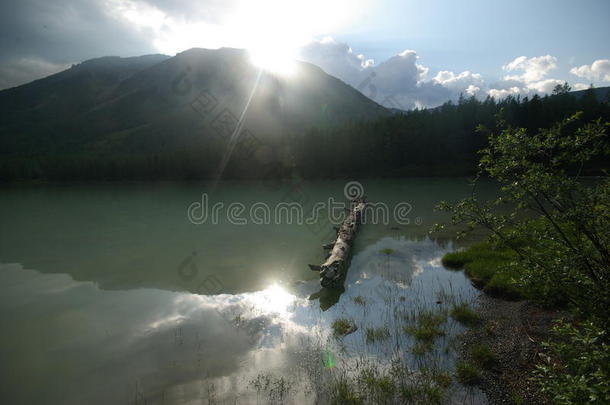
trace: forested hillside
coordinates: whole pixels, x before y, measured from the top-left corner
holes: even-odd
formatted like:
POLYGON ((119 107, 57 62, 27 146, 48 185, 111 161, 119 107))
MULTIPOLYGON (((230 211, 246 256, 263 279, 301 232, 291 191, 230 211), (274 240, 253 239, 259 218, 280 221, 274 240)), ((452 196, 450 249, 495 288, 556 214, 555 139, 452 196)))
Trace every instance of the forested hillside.
MULTIPOLYGON (((249 137, 264 140, 265 144, 275 143, 289 134, 302 134, 312 126, 329 129, 356 120, 373 120, 390 112, 340 80, 327 74, 316 66, 303 62, 296 62, 294 76, 277 74, 254 67, 246 50, 226 48, 212 50, 194 48, 171 57, 157 55, 135 58, 107 57, 84 62, 65 71, 28 84, 0 92, 0 178, 4 180, 25 179, 69 180, 76 179, 117 179, 206 178, 216 168, 241 117, 243 121, 243 130, 249 137)), ((274 160, 266 151, 264 161, 274 160)))
MULTIPOLYGON (((462 98, 456 103, 449 102, 433 110, 417 110, 381 116, 378 120, 353 119, 343 125, 302 127, 297 125, 286 126, 273 138, 255 126, 244 125, 239 141, 232 147, 227 136, 219 135, 210 124, 203 121, 198 129, 188 124, 192 131, 152 128, 148 126, 136 128, 137 136, 130 131, 117 133, 85 148, 72 148, 69 153, 47 152, 5 154, 0 164, 0 178, 6 181, 25 179, 64 180, 111 180, 204 179, 213 178, 227 150, 234 151, 222 177, 238 179, 293 177, 324 178, 386 176, 458 176, 474 174, 478 163, 477 151, 486 146, 487 136, 484 130, 476 130, 480 125, 492 130, 500 118, 510 125, 526 128, 531 131, 548 126, 578 111, 583 111, 582 120, 610 119, 610 106, 607 89, 591 89, 584 92, 571 93, 563 86, 550 96, 525 98, 509 97, 501 101, 488 98, 482 101, 474 98, 462 98)), ((583 169, 590 174, 606 164, 601 160, 583 169)), ((322 111, 332 123, 335 111, 322 111)), ((287 122, 295 117, 285 116, 287 122)))
MULTIPOLYGON (((487 145, 486 131, 477 131, 478 125, 494 130, 499 118, 505 120, 509 125, 526 128, 531 131, 550 126, 578 111, 583 111, 582 120, 588 121, 600 118, 610 120, 610 109, 608 88, 588 90, 584 92, 569 93, 566 88, 557 88, 555 95, 542 97, 536 95, 531 98, 510 97, 498 102, 491 98, 481 101, 474 98, 462 98, 456 103, 449 102, 434 110, 415 110, 381 119, 372 123, 354 123, 337 130, 329 131, 311 130, 305 138, 293 140, 301 143, 294 149, 297 153, 297 165, 305 177, 378 176, 430 175, 437 176, 467 175, 475 172, 478 160, 477 151, 487 145)), ((593 167, 599 167, 599 161, 593 167)))

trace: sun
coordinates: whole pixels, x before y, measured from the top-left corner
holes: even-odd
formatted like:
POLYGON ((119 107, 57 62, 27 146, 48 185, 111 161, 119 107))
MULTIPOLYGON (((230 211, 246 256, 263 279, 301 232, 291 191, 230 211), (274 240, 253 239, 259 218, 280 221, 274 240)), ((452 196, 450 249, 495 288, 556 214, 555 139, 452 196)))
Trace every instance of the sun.
POLYGON ((335 30, 340 26, 352 21, 353 14, 360 0, 337 0, 333 1, 321 0, 263 0, 253 1, 249 0, 241 2, 226 23, 237 43, 250 52, 252 64, 277 74, 290 75, 295 73, 301 48, 316 38, 323 36, 335 30))
POLYGON ((271 47, 266 48, 262 47, 254 47, 247 50, 250 56, 250 60, 252 64, 266 71, 283 76, 292 76, 296 70, 296 57, 292 51, 288 50, 283 50, 271 47))
POLYGON ((309 40, 310 34, 307 27, 296 21, 293 14, 294 2, 288 1, 263 0, 262 1, 242 3, 229 23, 238 43, 249 52, 251 61, 254 65, 263 69, 278 74, 287 75, 294 74, 299 47, 309 40))

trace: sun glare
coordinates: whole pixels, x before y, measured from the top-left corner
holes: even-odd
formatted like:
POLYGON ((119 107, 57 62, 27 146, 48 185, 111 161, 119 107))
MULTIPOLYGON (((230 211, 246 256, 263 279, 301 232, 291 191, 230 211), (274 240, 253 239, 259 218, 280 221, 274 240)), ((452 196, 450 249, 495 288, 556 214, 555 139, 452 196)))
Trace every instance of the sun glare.
POLYGON ((152 34, 154 44, 160 52, 170 54, 177 53, 195 47, 208 48, 231 47, 247 49, 251 56, 252 63, 266 70, 281 74, 290 74, 294 72, 301 47, 314 40, 331 35, 346 26, 354 26, 361 17, 369 0, 242 0, 237 0, 215 21, 181 19, 167 14, 157 8, 138 1, 108 0, 115 15, 152 34))
POLYGON ((243 47, 249 50, 253 63, 262 68, 280 74, 291 74, 295 72, 296 64, 300 48, 321 35, 325 35, 345 24, 353 22, 352 18, 358 9, 358 1, 339 0, 335 1, 315 0, 263 0, 255 2, 249 1, 240 4, 228 26, 235 27, 235 33, 243 44, 243 47))
POLYGON ((289 306, 295 301, 296 297, 291 294, 278 284, 274 283, 264 290, 256 293, 253 298, 254 304, 258 309, 266 313, 276 313, 282 315, 284 315, 288 313, 289 306))
POLYGON ((265 70, 274 73, 285 76, 290 76, 294 74, 296 69, 296 65, 295 56, 289 51, 281 51, 278 49, 274 49, 271 47, 268 49, 254 47, 254 49, 249 49, 250 59, 252 64, 265 70))

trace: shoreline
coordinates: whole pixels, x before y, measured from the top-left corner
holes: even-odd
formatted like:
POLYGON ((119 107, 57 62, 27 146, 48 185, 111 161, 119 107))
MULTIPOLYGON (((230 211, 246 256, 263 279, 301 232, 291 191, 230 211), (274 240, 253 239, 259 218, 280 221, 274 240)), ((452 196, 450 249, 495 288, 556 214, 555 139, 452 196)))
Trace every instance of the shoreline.
POLYGON ((459 355, 461 360, 472 362, 469 350, 473 345, 484 345, 490 349, 495 359, 493 367, 477 367, 481 373, 480 379, 475 385, 486 394, 491 405, 502 404, 515 404, 546 405, 551 403, 539 390, 530 379, 538 359, 542 341, 548 340, 553 321, 569 315, 567 311, 542 308, 529 301, 509 301, 492 297, 482 292, 476 303, 475 310, 482 320, 481 325, 466 330, 460 338, 459 355))

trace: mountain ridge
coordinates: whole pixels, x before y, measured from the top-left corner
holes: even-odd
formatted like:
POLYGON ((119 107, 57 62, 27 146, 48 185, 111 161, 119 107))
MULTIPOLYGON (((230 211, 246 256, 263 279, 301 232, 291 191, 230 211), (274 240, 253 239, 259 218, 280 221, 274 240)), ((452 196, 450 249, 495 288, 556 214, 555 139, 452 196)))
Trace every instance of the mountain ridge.
POLYGON ((125 160, 137 156, 147 159, 163 155, 188 154, 206 160, 197 171, 208 172, 224 152, 242 114, 243 131, 275 150, 288 138, 302 134, 313 127, 324 129, 337 127, 348 122, 372 120, 392 113, 341 81, 327 74, 317 66, 304 62, 296 62, 296 72, 294 78, 264 71, 252 65, 246 51, 233 48, 208 49, 194 48, 170 57, 163 55, 148 55, 130 58, 102 57, 86 61, 54 75, 14 88, 0 91, 0 155, 10 172, 13 161, 26 159, 34 172, 46 172, 38 162, 44 162, 45 167, 70 165, 70 161, 79 160, 79 165, 86 165, 88 161, 105 162, 120 157, 125 160))
MULTIPOLYGON (((151 55, 129 58, 105 57, 89 60, 46 78, 0 92, 3 122, 8 122, 11 129, 26 133, 39 123, 46 129, 53 123, 70 126, 60 117, 69 114, 72 122, 85 118, 92 127, 103 127, 107 130, 124 130, 159 121, 159 114, 169 116, 179 112, 183 121, 175 123, 177 128, 183 125, 191 126, 194 117, 187 117, 201 92, 205 91, 234 115, 239 115, 255 81, 257 70, 249 64, 245 51, 231 48, 212 50, 194 48, 170 57, 163 55, 151 55)), ((247 119, 261 131, 277 135, 281 132, 291 132, 309 125, 332 126, 351 120, 375 118, 380 114, 387 114, 386 110, 339 80, 328 75, 316 66, 301 61, 299 65, 300 81, 305 81, 306 85, 294 83, 269 73, 263 73, 252 108, 262 117, 279 104, 283 104, 274 116, 269 116, 265 126, 252 113, 247 119), (322 108, 334 108, 334 116, 329 120, 312 110, 322 108), (265 106, 257 106, 257 102, 264 102, 265 106), (313 85, 314 89, 307 89, 307 85, 313 85)), ((7 124, 0 126, 0 138, 6 138, 7 124)), ((87 132, 100 133, 93 128, 87 132)))

